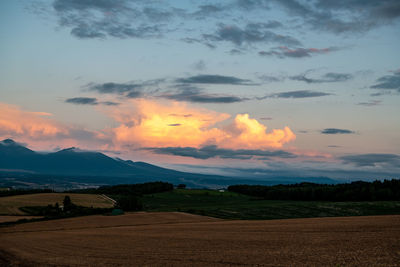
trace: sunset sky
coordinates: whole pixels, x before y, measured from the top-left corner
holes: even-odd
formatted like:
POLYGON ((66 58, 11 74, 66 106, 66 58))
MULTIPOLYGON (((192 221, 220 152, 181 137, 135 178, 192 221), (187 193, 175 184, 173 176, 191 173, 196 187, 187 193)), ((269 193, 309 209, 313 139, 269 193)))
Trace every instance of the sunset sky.
POLYGON ((272 175, 323 176, 341 179, 400 178, 400 0, 231 0, 221 1, 191 0, 30 0, 3 0, 0 5, 0 139, 11 138, 35 150, 54 151, 74 146, 86 150, 100 151, 110 156, 146 162, 185 171, 259 177, 272 175))

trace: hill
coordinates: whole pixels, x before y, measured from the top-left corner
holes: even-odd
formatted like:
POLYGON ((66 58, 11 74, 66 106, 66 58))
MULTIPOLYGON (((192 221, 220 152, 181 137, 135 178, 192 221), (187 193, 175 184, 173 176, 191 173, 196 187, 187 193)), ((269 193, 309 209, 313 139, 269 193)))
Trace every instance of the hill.
POLYGON ((10 139, 0 141, 0 187, 12 186, 17 187, 41 187, 45 186, 60 189, 86 187, 92 185, 135 183, 163 180, 174 184, 183 183, 192 188, 200 188, 209 187, 213 188, 224 187, 234 184, 258 184, 267 185, 283 183, 284 184, 300 182, 333 183, 337 181, 324 177, 277 177, 265 179, 255 179, 239 177, 229 177, 217 175, 209 175, 183 172, 164 168, 140 161, 136 162, 110 157, 100 152, 84 151, 74 147, 50 153, 37 153, 10 139))

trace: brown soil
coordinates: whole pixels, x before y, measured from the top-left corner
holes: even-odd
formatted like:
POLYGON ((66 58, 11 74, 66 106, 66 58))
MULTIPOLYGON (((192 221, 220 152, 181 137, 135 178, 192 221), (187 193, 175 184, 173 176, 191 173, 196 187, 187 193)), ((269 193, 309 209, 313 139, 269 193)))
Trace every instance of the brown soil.
POLYGON ((400 216, 380 216, 298 219, 261 221, 227 221, 181 213, 147 213, 141 212, 112 217, 104 216, 93 216, 23 224, 0 228, 0 264, 33 266, 53 265, 60 266, 174 266, 178 265, 191 266, 237 266, 241 265, 260 266, 400 266, 400 216))
POLYGON ((44 218, 41 216, 4 216, 0 215, 0 223, 11 222, 17 222, 15 221, 26 219, 26 220, 35 219, 44 218))

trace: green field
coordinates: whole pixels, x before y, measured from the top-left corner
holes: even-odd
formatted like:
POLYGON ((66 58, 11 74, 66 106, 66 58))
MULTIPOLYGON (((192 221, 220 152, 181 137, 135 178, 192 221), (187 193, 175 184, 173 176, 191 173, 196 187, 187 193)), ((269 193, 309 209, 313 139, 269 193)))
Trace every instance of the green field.
POLYGON ((198 190, 176 189, 173 191, 148 195, 142 195, 141 200, 146 211, 179 211, 220 218, 229 219, 275 219, 296 218, 319 217, 346 216, 376 215, 393 214, 400 214, 400 201, 384 201, 362 202, 331 202, 291 201, 282 201, 264 200, 251 197, 230 192, 222 192, 211 190, 198 190))

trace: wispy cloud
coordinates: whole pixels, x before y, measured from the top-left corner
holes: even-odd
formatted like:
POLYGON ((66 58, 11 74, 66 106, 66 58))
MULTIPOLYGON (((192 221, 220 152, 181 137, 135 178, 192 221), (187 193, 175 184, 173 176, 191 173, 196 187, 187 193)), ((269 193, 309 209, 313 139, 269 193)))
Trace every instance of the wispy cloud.
POLYGON ((356 132, 346 129, 330 128, 326 128, 321 131, 322 134, 353 134, 356 132))
POLYGON ((371 88, 376 89, 378 89, 390 91, 395 91, 400 93, 400 73, 393 73, 395 74, 383 76, 377 79, 376 84, 372 86, 371 87, 371 88))
POLYGON ((76 97, 72 98, 69 98, 65 100, 65 103, 68 103, 80 105, 99 105, 101 104, 109 106, 115 106, 119 105, 119 103, 110 101, 99 102, 97 98, 87 97, 76 97))
POLYGON ((81 105, 98 105, 97 99, 96 98, 84 97, 76 97, 72 98, 69 98, 64 101, 67 103, 69 103, 81 105))
POLYGON ((384 166, 399 167, 400 165, 400 156, 396 154, 384 154, 373 153, 369 154, 366 154, 350 155, 339 157, 345 164, 353 164, 357 166, 362 167, 368 166, 369 167, 384 166))
POLYGON ((310 78, 306 77, 307 73, 299 75, 292 76, 288 77, 292 80, 301 81, 308 83, 329 83, 342 82, 347 81, 353 79, 354 75, 347 73, 336 73, 330 72, 323 75, 319 78, 310 78))
POLYGON ((231 103, 242 102, 250 99, 247 98, 230 95, 212 94, 204 92, 204 90, 191 85, 176 85, 177 89, 174 91, 167 92, 159 94, 158 97, 179 101, 182 101, 198 103, 231 103))
POLYGON ((260 51, 257 53, 261 56, 274 56, 280 58, 304 58, 311 57, 314 55, 323 54, 327 54, 336 51, 341 50, 337 47, 319 48, 303 48, 299 47, 295 48, 290 48, 286 46, 282 46, 278 47, 275 47, 268 51, 260 51))
POLYGON ((270 98, 303 98, 320 97, 324 96, 333 95, 329 93, 315 91, 305 90, 299 90, 297 91, 293 91, 277 93, 271 94, 261 98, 259 99, 270 98))
POLYGON ((293 158, 297 157, 296 155, 286 151, 278 150, 270 151, 266 150, 234 149, 227 149, 219 148, 214 145, 210 145, 199 148, 191 147, 174 147, 152 148, 142 148, 157 154, 164 154, 184 157, 188 157, 200 159, 206 159, 213 158, 217 157, 225 159, 254 159, 266 160, 270 158, 293 158))
POLYGON ((229 42, 237 46, 250 45, 259 43, 270 44, 270 43, 275 44, 294 46, 298 46, 301 45, 301 42, 295 38, 291 36, 273 33, 270 29, 272 28, 276 28, 277 24, 275 23, 249 23, 243 28, 236 25, 229 25, 220 23, 217 30, 213 33, 209 34, 203 34, 200 42, 229 42))
POLYGON ((379 105, 383 102, 380 100, 371 100, 373 101, 365 102, 361 102, 357 103, 357 105, 366 106, 366 107, 370 107, 378 105, 379 105))
POLYGON ((251 80, 238 78, 238 77, 231 76, 215 75, 195 75, 197 76, 192 76, 185 78, 180 78, 176 79, 177 84, 178 83, 200 84, 220 84, 239 85, 255 85, 251 80))

